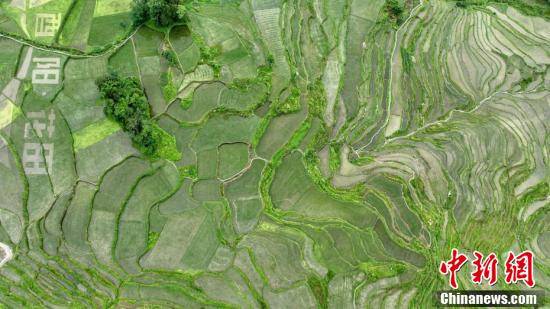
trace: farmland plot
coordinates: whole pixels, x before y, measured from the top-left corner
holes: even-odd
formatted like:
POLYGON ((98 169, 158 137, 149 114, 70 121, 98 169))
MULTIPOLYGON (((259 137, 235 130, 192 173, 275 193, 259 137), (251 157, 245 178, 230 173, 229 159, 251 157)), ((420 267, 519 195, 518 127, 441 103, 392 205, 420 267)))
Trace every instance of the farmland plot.
MULTIPOLYGON (((448 259, 452 247, 469 254, 475 250, 500 256, 529 249, 535 256, 533 268, 537 289, 550 292, 549 158, 550 114, 550 25, 548 4, 538 1, 411 1, 311 0, 191 1, 179 10, 178 20, 166 26, 151 20, 133 23, 133 1, 0 0, 0 257, 8 257, 0 266, 0 306, 8 308, 136 308, 435 308, 434 292, 448 289, 446 278, 437 272, 439 263, 448 259), (120 92, 105 88, 102 80, 128 81, 120 92), (147 147, 178 153, 174 156, 151 155, 147 147)), ((457 275, 460 289, 487 289, 471 282, 468 266, 457 275)), ((493 289, 523 290, 523 283, 507 285, 500 276, 493 289)))

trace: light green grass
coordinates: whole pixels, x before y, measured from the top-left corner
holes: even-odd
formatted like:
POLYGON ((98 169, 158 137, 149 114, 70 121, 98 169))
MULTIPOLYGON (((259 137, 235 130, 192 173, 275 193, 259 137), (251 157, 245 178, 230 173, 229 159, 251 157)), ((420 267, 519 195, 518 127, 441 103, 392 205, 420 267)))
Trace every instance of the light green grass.
POLYGON ((13 122, 20 114, 21 116, 21 111, 19 107, 15 105, 11 102, 11 101, 7 100, 3 102, 5 103, 0 103, 0 129, 1 129, 7 126, 13 122))
POLYGON ((182 153, 178 150, 175 137, 165 131, 161 128, 155 124, 154 128, 160 138, 160 144, 157 150, 156 156, 165 159, 173 161, 179 161, 182 157, 182 153))
POLYGON ((115 122, 109 119, 104 119, 103 121, 97 122, 90 125, 84 128, 73 134, 74 142, 74 148, 75 152, 88 147, 99 142, 105 138, 118 131, 122 128, 115 122))
POLYGON ((104 16, 127 12, 131 11, 132 0, 97 0, 96 7, 94 13, 94 17, 104 16))

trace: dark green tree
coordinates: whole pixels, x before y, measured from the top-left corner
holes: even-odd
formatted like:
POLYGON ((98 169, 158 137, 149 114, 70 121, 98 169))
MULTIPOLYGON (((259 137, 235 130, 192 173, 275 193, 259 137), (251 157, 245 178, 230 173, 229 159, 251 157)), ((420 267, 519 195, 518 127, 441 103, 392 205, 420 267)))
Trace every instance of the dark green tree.
POLYGON ((148 21, 149 19, 149 10, 147 2, 147 0, 134 0, 133 6, 132 9, 132 18, 135 25, 140 25, 148 21))
POLYGON ((97 82, 102 97, 105 101, 105 105, 104 110, 106 115, 120 124, 124 131, 129 133, 133 141, 141 150, 145 154, 149 156, 156 154, 160 142, 160 138, 154 129, 149 108, 149 105, 138 79, 134 77, 130 77, 122 78, 115 74, 111 74, 97 82))
POLYGON ((140 25, 150 20, 154 22, 157 27, 168 27, 182 20, 181 12, 186 10, 182 10, 183 5, 183 1, 177 0, 134 0, 133 8, 132 11, 133 21, 135 25, 140 25))

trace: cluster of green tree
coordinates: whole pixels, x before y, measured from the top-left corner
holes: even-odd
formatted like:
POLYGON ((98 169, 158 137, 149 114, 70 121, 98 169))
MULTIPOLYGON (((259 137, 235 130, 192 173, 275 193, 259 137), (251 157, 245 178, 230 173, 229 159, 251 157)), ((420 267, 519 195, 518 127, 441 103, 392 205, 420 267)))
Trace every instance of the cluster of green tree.
POLYGON ((140 25, 149 21, 153 21, 157 27, 168 27, 174 24, 182 22, 184 20, 187 10, 186 4, 190 1, 180 0, 134 0, 132 12, 133 21, 135 25, 140 25))
POLYGON ((122 78, 115 74, 110 74, 96 82, 105 103, 104 111, 107 116, 120 124, 124 131, 130 135, 133 142, 146 156, 153 158, 164 158, 175 161, 180 159, 182 154, 178 152, 175 146, 175 139, 155 124, 151 118, 150 107, 146 97, 138 79, 134 77, 126 77, 122 78))
POLYGON ((399 0, 387 0, 385 6, 385 10, 389 17, 391 21, 395 23, 397 25, 401 25, 403 21, 403 14, 404 10, 402 5, 397 1, 399 0))
POLYGON ((520 0, 458 0, 456 2, 456 6, 461 8, 478 7, 482 7, 492 3, 509 5, 515 8, 520 11, 524 14, 532 16, 539 16, 548 19, 550 18, 550 1, 546 0, 534 0, 530 1, 520 0))

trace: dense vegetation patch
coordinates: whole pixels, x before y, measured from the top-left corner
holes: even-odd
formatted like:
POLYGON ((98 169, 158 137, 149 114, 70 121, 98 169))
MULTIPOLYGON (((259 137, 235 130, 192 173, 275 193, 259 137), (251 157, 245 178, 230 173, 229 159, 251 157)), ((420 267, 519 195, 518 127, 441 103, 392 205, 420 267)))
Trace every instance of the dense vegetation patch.
POLYGON ((191 36, 193 37, 193 42, 199 47, 200 53, 200 60, 199 64, 207 64, 212 68, 214 72, 214 76, 218 78, 220 74, 221 69, 221 65, 215 60, 221 53, 221 46, 208 46, 205 41, 203 37, 195 33, 191 36))
POLYGON ((166 60, 170 66, 177 68, 179 67, 179 65, 176 53, 172 50, 163 50, 161 54, 166 60))
POLYGON ((138 79, 134 77, 121 77, 115 74, 110 74, 97 82, 102 97, 105 101, 104 111, 107 116, 120 124, 124 131, 130 135, 135 145, 147 156, 153 158, 163 158, 175 161, 181 159, 181 154, 177 151, 174 137, 167 133, 159 127, 152 121, 149 104, 138 79))
POLYGON ((373 282, 378 280, 382 278, 393 277, 402 273, 406 270, 406 266, 401 263, 390 263, 368 262, 364 262, 359 265, 359 268, 363 270, 367 276, 368 280, 373 282))
POLYGON ((300 89, 296 87, 293 87, 290 92, 289 96, 284 100, 283 101, 279 101, 276 107, 276 110, 277 114, 288 114, 296 112, 300 110, 300 89))
POLYGON ((326 108, 326 94, 323 85, 322 80, 318 79, 316 82, 308 86, 308 100, 309 112, 313 115, 318 117, 321 119, 326 108))
POLYGON ((177 95, 177 88, 173 81, 172 71, 169 71, 166 73, 161 74, 161 78, 162 90, 163 96, 166 102, 171 102, 176 99, 177 95))
POLYGON ((135 25, 140 25, 149 21, 152 21, 157 27, 168 27, 183 20, 187 10, 185 1, 179 0, 134 0, 132 12, 133 21, 135 25))
POLYGON ((237 89, 243 91, 248 91, 255 85, 260 84, 264 85, 267 89, 271 89, 271 84, 273 69, 273 59, 270 55, 267 58, 266 64, 258 67, 257 69, 257 73, 256 77, 252 78, 235 78, 229 86, 229 88, 237 89))
POLYGON ((387 0, 385 6, 385 10, 389 17, 391 21, 398 25, 402 24, 403 20, 403 14, 404 10, 401 4, 396 0, 387 0))

